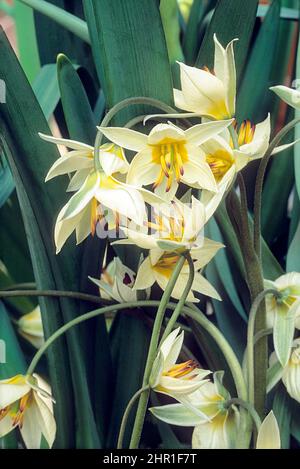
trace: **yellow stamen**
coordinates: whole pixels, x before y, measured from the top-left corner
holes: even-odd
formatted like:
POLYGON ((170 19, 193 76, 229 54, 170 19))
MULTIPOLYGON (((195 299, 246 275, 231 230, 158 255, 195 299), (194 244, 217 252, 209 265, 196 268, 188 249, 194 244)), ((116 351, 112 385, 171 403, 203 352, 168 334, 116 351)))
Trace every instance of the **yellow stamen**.
POLYGON ((206 155, 206 160, 210 167, 214 175, 216 180, 219 181, 230 168, 234 162, 234 161, 231 155, 225 150, 219 149, 221 150, 217 150, 214 154, 210 154, 206 155))
POLYGON ((167 376, 175 378, 181 378, 187 375, 197 368, 198 364, 193 360, 188 360, 186 362, 172 366, 168 371, 163 374, 167 376))
POLYGON ((188 160, 188 156, 184 140, 180 141, 165 139, 158 143, 159 144, 152 145, 152 162, 161 166, 161 171, 157 179, 154 184, 154 188, 156 188, 163 183, 164 177, 169 178, 166 186, 166 192, 170 191, 174 177, 175 177, 178 184, 184 174, 184 165, 188 160))
POLYGON ((91 233, 93 237, 95 235, 96 227, 98 219, 98 203, 97 199, 93 198, 91 202, 91 219, 90 217, 91 233))

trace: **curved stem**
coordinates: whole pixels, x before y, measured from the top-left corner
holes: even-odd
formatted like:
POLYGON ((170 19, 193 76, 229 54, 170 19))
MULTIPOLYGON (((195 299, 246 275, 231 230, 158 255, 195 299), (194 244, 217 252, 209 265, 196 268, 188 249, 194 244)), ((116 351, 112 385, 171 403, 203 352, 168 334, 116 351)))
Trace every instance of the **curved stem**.
MULTIPOLYGON (((156 356, 160 332, 165 312, 167 308, 167 304, 169 300, 176 282, 185 262, 185 253, 183 253, 179 259, 173 271, 163 295, 157 312, 153 327, 148 353, 143 380, 143 386, 148 385, 152 367, 156 356)), ((149 392, 145 392, 140 397, 132 434, 130 444, 130 449, 134 449, 138 448, 144 422, 149 396, 149 392)))
POLYGON ((248 395, 249 401, 253 406, 255 398, 255 388, 254 365, 254 339, 255 325, 257 312, 261 303, 265 297, 269 294, 273 294, 278 297, 280 294, 277 290, 273 289, 269 289, 265 290, 258 294, 253 303, 250 310, 248 322, 247 337, 247 362, 248 384, 248 395))
POLYGON ((176 308, 173 313, 168 322, 161 340, 160 345, 171 332, 179 316, 186 301, 188 295, 192 287, 194 279, 195 273, 194 265, 193 261, 189 252, 185 256, 189 266, 189 277, 183 293, 177 304, 176 308))
POLYGON ((300 122, 300 118, 296 118, 286 125, 275 137, 270 144, 267 150, 260 163, 257 174, 256 179, 255 185, 254 204, 254 244, 255 250, 259 258, 261 257, 261 206, 262 194, 264 178, 267 166, 270 160, 273 151, 280 142, 283 137, 300 122))
POLYGON ((117 445, 117 449, 122 449, 124 436, 128 419, 131 411, 137 399, 138 398, 139 398, 141 394, 148 390, 149 390, 149 386, 145 386, 141 388, 132 396, 132 397, 128 403, 122 418, 117 445))
POLYGON ((78 300, 90 302, 102 304, 111 303, 109 300, 101 298, 97 296, 83 293, 70 291, 50 290, 0 290, 0 298, 20 297, 24 296, 31 297, 63 297, 76 299, 78 300))
MULTIPOLYGON (((147 105, 158 108, 165 112, 176 112, 173 108, 164 103, 159 100, 147 97, 133 97, 121 101, 111 108, 102 121, 100 127, 106 127, 117 113, 126 107, 132 105, 138 105, 142 104, 147 105)), ((98 129, 96 136, 94 147, 94 153, 95 167, 100 163, 99 156, 100 148, 102 141, 103 136, 102 132, 98 129)))
POLYGON ((256 429, 258 433, 261 424, 261 420, 259 416, 254 407, 250 403, 245 401, 238 398, 233 398, 226 402, 226 406, 228 406, 228 408, 232 405, 237 405, 244 408, 251 416, 256 426, 256 429))
POLYGON ((7 291, 26 289, 34 289, 36 286, 37 285, 33 282, 24 282, 26 283, 13 284, 0 289, 0 293, 2 291, 7 291))

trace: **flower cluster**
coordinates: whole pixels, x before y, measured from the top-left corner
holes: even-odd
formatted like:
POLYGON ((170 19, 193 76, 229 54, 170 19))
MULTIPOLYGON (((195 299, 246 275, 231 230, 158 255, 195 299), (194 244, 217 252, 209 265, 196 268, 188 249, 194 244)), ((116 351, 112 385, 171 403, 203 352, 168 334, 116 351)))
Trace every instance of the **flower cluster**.
MULTIPOLYGON (((181 89, 174 89, 174 101, 177 108, 184 112, 176 115, 177 125, 169 121, 158 122, 146 133, 124 127, 98 127, 98 132, 108 140, 97 148, 79 142, 40 134, 41 139, 71 149, 53 164, 46 177, 46 182, 58 176, 69 175, 67 191, 73 194, 59 212, 54 231, 57 254, 75 230, 77 244, 94 235, 100 225, 116 231, 120 236, 111 237, 111 245, 133 245, 144 250, 136 273, 115 256, 102 270, 100 279, 89 278, 98 287, 101 298, 121 303, 136 302, 142 289, 148 298, 154 284, 165 290, 182 255, 189 255, 195 271, 190 291, 186 297, 187 302, 198 303, 200 294, 220 300, 219 294, 203 275, 203 270, 224 245, 205 237, 205 227, 235 183, 236 174, 254 160, 262 158, 269 147, 271 131, 270 116, 260 123, 236 122, 236 75, 233 39, 225 49, 214 35, 215 53, 213 70, 194 68, 179 62, 181 89)), ((153 365, 149 383, 152 390, 172 397, 178 402, 149 409, 154 416, 170 424, 194 427, 192 442, 193 448, 233 448, 237 444, 241 410, 231 402, 231 397, 222 382, 224 373, 217 372, 209 379, 210 371, 201 369, 192 359, 176 364, 182 348, 184 335, 178 328, 169 334, 160 347, 153 365)), ((0 382, 0 437, 19 426, 27 447, 38 447, 42 433, 51 447, 56 432, 50 390, 37 375, 30 377, 19 376, 0 382)), ((294 340, 295 328, 300 329, 300 273, 289 273, 272 282, 266 280, 266 287, 277 291, 278 295, 269 295, 266 300, 268 324, 273 329, 275 361, 280 363, 278 379, 282 379, 290 396, 300 402, 300 338, 294 340)), ((280 434, 272 411, 261 425, 258 436, 257 447, 280 447, 280 434)), ((43 339, 39 311, 37 310, 19 321, 20 332, 38 347, 43 339)), ((186 258, 170 296, 178 300, 182 298, 190 273, 190 264, 186 258)), ((299 94, 284 87, 274 87, 274 91, 288 103, 299 107, 299 94)), ((274 148, 274 155, 287 148, 292 143, 274 148)), ((161 118, 174 118, 174 115, 165 115, 161 118)))

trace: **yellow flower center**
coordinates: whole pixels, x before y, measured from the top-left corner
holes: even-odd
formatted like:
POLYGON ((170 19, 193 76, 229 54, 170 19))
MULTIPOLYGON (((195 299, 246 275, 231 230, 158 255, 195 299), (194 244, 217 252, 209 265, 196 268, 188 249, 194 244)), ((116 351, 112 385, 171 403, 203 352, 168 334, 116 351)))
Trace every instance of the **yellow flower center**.
MULTIPOLYGON (((255 125, 250 122, 249 120, 245 120, 241 125, 238 131, 238 145, 240 146, 251 143, 253 140, 255 132, 255 125)), ((234 149, 234 145, 232 139, 230 139, 230 146, 234 149)))
MULTIPOLYGON (((193 360, 188 360, 188 361, 172 366, 168 371, 163 373, 164 376, 168 376, 170 377, 179 379, 184 377, 188 375, 198 367, 198 364, 193 360)), ((191 375, 192 376, 188 378, 192 379, 197 375, 191 375)))
POLYGON ((153 268, 163 275, 169 277, 171 274, 178 261, 180 256, 174 253, 170 252, 166 252, 158 261, 153 268))
POLYGON ((220 149, 213 154, 210 154, 206 155, 206 161, 209 165, 214 175, 217 182, 220 181, 227 171, 230 169, 234 162, 234 160, 230 154, 226 150, 220 149))
POLYGON ((165 178, 167 178, 166 192, 170 191, 173 181, 175 180, 179 183, 184 173, 184 165, 188 160, 188 156, 184 140, 178 141, 166 138, 157 144, 152 145, 152 159, 154 163, 160 165, 161 169, 158 177, 153 186, 155 188, 162 184, 165 178))
POLYGON ((9 415, 12 421, 12 427, 16 427, 17 426, 21 429, 23 425, 24 417, 26 410, 30 404, 31 400, 31 392, 28 392, 27 394, 23 396, 20 400, 2 409, 0 409, 0 421, 4 419, 7 415, 9 415))

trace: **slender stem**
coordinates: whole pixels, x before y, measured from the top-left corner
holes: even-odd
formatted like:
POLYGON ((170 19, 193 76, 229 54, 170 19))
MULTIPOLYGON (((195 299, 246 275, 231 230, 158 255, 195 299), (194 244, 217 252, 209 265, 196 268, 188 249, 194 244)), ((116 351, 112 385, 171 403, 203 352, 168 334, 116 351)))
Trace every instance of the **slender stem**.
MULTIPOLYGON (((176 110, 164 103, 159 100, 147 97, 134 97, 125 99, 113 106, 103 119, 100 125, 102 127, 106 127, 117 113, 126 107, 133 105, 147 105, 158 108, 165 112, 169 113, 172 112, 176 112, 176 110)), ((103 136, 102 132, 98 129, 96 136, 95 143, 94 148, 95 146, 94 153, 95 165, 99 163, 96 162, 99 161, 99 154, 103 136)))
POLYGON ((0 289, 0 293, 2 291, 8 291, 24 289, 34 289, 36 286, 37 285, 33 282, 27 282, 25 283, 13 284, 0 289))
POLYGON ((183 293, 177 304, 176 308, 168 322, 161 340, 161 344, 171 332, 174 327, 179 316, 186 301, 188 295, 192 287, 194 279, 195 273, 194 264, 191 256, 189 252, 186 255, 186 259, 188 263, 189 267, 189 277, 183 293))
POLYGON ((117 445, 117 449, 122 449, 124 436, 128 419, 131 411, 133 407, 136 402, 137 398, 139 398, 141 394, 148 390, 149 390, 149 385, 148 385, 139 389, 132 397, 128 403, 122 418, 117 445))
MULTIPOLYGON (((144 374, 143 381, 143 387, 148 384, 151 371, 156 355, 161 328, 168 302, 179 275, 186 259, 184 253, 180 257, 173 271, 162 297, 156 316, 153 327, 144 374)), ((144 392, 140 397, 132 434, 130 444, 130 449, 134 449, 138 448, 144 422, 149 396, 149 392, 144 392)))
POLYGON ((256 426, 256 429, 258 433, 261 424, 261 420, 259 416, 254 407, 250 403, 245 401, 238 398, 233 398, 226 402, 226 406, 228 406, 228 408, 232 405, 237 405, 244 408, 244 409, 248 411, 252 418, 256 426))
MULTIPOLYGON (((228 213, 232 222, 239 242, 243 257, 252 304, 260 293, 264 290, 264 286, 262 268, 260 261, 255 251, 248 223, 248 214, 244 212, 236 194, 233 190, 230 194, 228 209, 228 213)), ((254 371, 255 391, 255 407, 262 418, 264 414, 266 395, 266 378, 268 363, 268 349, 267 336, 260 340, 255 349, 255 355, 254 359, 255 363, 254 371)), ((266 328, 266 314, 265 305, 261 303, 255 322, 255 334, 266 328)))
POLYGON ((50 290, 1 290, 0 293, 0 298, 21 297, 25 296, 30 297, 64 297, 76 299, 78 300, 90 302, 102 304, 111 303, 109 300, 101 298, 97 296, 83 293, 70 291, 50 290))
POLYGON ((247 336, 247 363, 248 385, 248 396, 250 404, 254 404, 255 400, 255 387, 254 362, 254 336, 256 317, 260 305, 263 300, 267 294, 273 294, 277 296, 281 294, 277 290, 271 289, 266 290, 258 294, 253 303, 250 310, 248 323, 247 336))
POLYGON ((257 254, 260 259, 261 256, 261 208, 262 194, 264 178, 267 166, 270 160, 273 151, 280 142, 284 136, 300 122, 300 118, 296 118, 286 125, 275 137, 270 144, 267 150, 260 163, 257 174, 256 179, 255 185, 254 204, 254 246, 257 254))
POLYGON ((239 149, 238 136, 236 131, 232 123, 228 128, 229 131, 232 139, 233 145, 235 149, 239 149))

